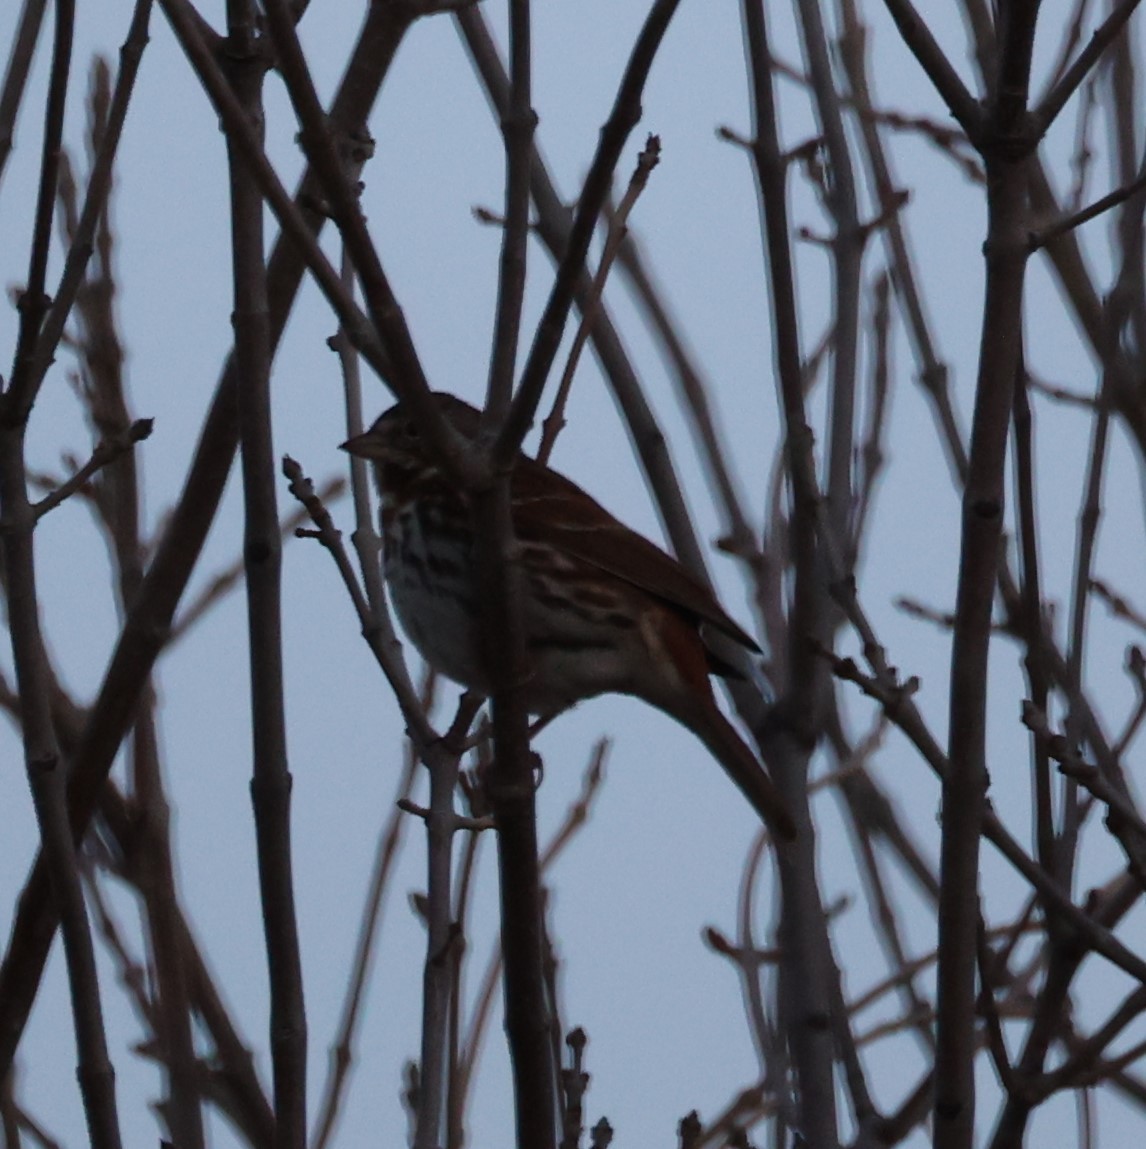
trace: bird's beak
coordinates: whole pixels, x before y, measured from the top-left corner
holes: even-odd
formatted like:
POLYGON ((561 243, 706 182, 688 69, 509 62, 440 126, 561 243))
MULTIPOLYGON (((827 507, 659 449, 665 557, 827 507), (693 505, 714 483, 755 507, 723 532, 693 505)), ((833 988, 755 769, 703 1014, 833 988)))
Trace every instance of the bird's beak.
POLYGON ((345 451, 352 455, 367 459, 376 457, 378 453, 376 436, 368 431, 351 438, 340 445, 340 449, 345 451))

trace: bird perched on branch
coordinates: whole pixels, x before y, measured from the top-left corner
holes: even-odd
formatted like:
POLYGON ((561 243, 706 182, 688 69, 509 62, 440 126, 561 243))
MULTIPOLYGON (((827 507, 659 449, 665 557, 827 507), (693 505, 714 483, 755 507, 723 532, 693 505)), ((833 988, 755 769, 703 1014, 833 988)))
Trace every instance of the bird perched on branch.
MULTIPOLYGON (((659 547, 619 522, 576 484, 551 468, 519 453, 512 472, 510 493, 513 527, 519 550, 529 677, 522 690, 529 713, 550 717, 596 695, 614 692, 633 695, 672 716, 700 739, 776 834, 786 839, 795 835, 792 820, 762 765, 717 706, 708 675, 737 673, 710 649, 706 636, 715 630, 753 652, 759 647, 722 609, 709 590, 659 547)), ((479 601, 474 565, 475 538, 467 497, 427 448, 410 413, 400 403, 386 411, 369 430, 343 444, 345 450, 372 462, 381 499, 385 573, 396 614, 419 652, 439 673, 468 688, 489 693, 489 677, 484 666, 479 601)), ((465 438, 476 437, 481 413, 453 395, 437 392, 434 398, 447 421, 465 438)))

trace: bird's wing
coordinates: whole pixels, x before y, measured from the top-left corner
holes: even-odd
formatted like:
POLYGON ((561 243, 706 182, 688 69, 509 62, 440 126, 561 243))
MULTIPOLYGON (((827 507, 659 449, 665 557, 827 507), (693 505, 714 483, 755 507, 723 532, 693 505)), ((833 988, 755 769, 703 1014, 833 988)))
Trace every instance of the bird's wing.
POLYGON ((760 651, 757 643, 722 609, 708 589, 663 550, 617 520, 572 481, 524 456, 516 462, 512 483, 513 518, 518 537, 526 542, 547 542, 568 554, 628 582, 705 621, 751 651, 760 651))

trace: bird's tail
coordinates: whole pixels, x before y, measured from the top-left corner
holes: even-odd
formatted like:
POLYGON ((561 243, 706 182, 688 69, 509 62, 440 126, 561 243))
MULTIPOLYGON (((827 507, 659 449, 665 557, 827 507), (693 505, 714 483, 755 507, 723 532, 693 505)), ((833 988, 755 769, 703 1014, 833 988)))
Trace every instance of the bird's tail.
POLYGON ((774 784, 765 771, 759 760, 718 708, 714 699, 710 699, 693 720, 678 714, 678 719, 691 729, 720 763, 726 772, 777 837, 782 840, 792 840, 797 834, 793 819, 774 784))

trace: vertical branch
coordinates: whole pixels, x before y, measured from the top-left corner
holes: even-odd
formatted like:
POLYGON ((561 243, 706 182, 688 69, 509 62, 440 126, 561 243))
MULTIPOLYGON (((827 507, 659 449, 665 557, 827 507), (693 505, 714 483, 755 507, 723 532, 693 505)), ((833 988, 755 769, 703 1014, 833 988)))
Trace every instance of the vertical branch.
POLYGON ((31 365, 48 301, 44 291, 61 159, 63 121, 70 73, 74 12, 71 0, 60 0, 55 7, 55 34, 47 100, 36 210, 31 240, 27 283, 19 301, 20 321, 11 383, 0 399, 0 535, 6 582, 8 622, 19 697, 25 766, 32 795, 51 896, 62 923, 81 1091, 89 1135, 95 1149, 117 1149, 121 1145, 112 1066, 107 1052, 93 944, 67 811, 65 763, 53 727, 51 700, 52 677, 41 632, 33 536, 37 516, 28 498, 24 437, 38 382, 31 365))
MULTIPOLYGON (((77 215, 75 188, 68 163, 62 166, 59 198, 69 247, 68 265, 78 264, 81 276, 89 261, 75 254, 94 245, 97 258, 80 291, 80 282, 58 292, 38 344, 55 343, 49 330, 56 315, 60 331, 74 300, 81 369, 81 393, 94 434, 102 442, 126 434, 133 423, 124 389, 122 349, 114 311, 113 238, 106 211, 112 184, 112 159, 145 39, 151 0, 141 0, 136 5, 114 93, 109 92, 108 63, 99 57, 94 64, 89 105, 91 167, 83 212, 77 215)), ((153 691, 146 689, 134 723, 129 764, 136 813, 130 831, 138 861, 131 867, 146 910, 148 947, 155 976, 153 1023, 168 1084, 162 1112, 174 1144, 200 1149, 204 1143, 198 1070, 193 1042, 185 933, 176 893, 170 838, 170 811, 162 780, 153 691)), ((119 616, 124 618, 143 578, 143 545, 140 535, 140 483, 136 452, 126 452, 103 468, 94 487, 96 509, 109 542, 117 577, 119 616)), ((66 752, 75 752, 75 731, 65 745, 57 715, 56 729, 66 752)))
POLYGON ((1134 52, 1135 46, 1129 35, 1123 35, 1112 45, 1110 75, 1113 105, 1114 161, 1111 165, 1118 184, 1125 192, 1130 186, 1138 190, 1119 209, 1117 223, 1121 264, 1112 294, 1118 302, 1114 309, 1127 311, 1125 319, 1133 331, 1134 347, 1140 351, 1146 344, 1146 269, 1143 258, 1145 195, 1142 190, 1146 179, 1146 156, 1139 151, 1141 88, 1134 52))
POLYGON ((510 0, 510 95, 508 113, 501 118, 506 164, 506 185, 498 296, 493 349, 487 395, 487 410, 496 422, 503 417, 511 399, 525 285, 530 197, 530 173, 533 151, 532 144, 537 118, 532 106, 531 83, 530 0, 510 0))
POLYGON ((995 79, 993 72, 993 66, 996 56, 996 31, 993 13, 988 6, 987 0, 961 0, 965 23, 972 43, 977 72, 984 89, 990 97, 995 79))
MULTIPOLYGON (((1025 367, 1021 351, 1014 397, 1015 463, 1022 574, 1020 624, 1026 649, 1024 659, 1031 701, 1042 713, 1046 712, 1050 685, 1038 560, 1033 437, 1025 367)), ((1031 1025, 1019 1065, 1019 1078, 1026 1081, 1042 1071, 1058 1021, 1065 1009, 1070 986, 1084 951, 1048 899, 1043 900, 1047 937, 1047 972, 1039 991, 1031 1025)), ((1068 798, 1061 835, 1056 841, 1051 790, 1052 776, 1046 739, 1032 735, 1032 764, 1034 776, 1036 846, 1041 867, 1066 889, 1070 889, 1077 833, 1074 802, 1068 798)), ((1009 1089, 992 1145, 998 1147, 1021 1143, 1033 1106, 1022 1090, 1009 1089)), ((988 996, 994 991, 986 984, 981 992, 988 996)))
POLYGON ((94 155, 82 210, 73 232, 60 281, 38 337, 30 369, 37 386, 53 361, 68 317, 78 294, 93 248, 93 238, 98 224, 104 217, 112 183, 113 166, 137 75, 147 41, 152 0, 136 0, 130 25, 120 51, 120 64, 100 138, 93 142, 94 155))
MULTIPOLYGON (((374 616, 376 626, 384 627, 386 643, 396 643, 387 608, 381 565, 381 543, 370 495, 371 487, 366 459, 353 455, 348 455, 355 526, 352 537, 370 613, 374 616)), ((364 432, 360 362, 348 333, 342 325, 329 343, 339 358, 342 375, 348 439, 364 432)), ((341 260, 341 277, 348 295, 353 298, 355 287, 353 264, 344 245, 341 260)), ((411 695, 415 692, 407 674, 407 686, 411 695)))
POLYGON ((460 754, 452 746, 462 743, 480 700, 466 695, 450 733, 426 757, 430 783, 430 808, 424 812, 427 836, 427 942, 423 976, 422 1029, 417 1121, 413 1149, 438 1149, 442 1142, 449 1062, 449 1025, 454 984, 453 969, 458 940, 453 915, 453 840, 462 822, 454 807, 459 771, 460 754))
POLYGON ((42 324, 50 303, 45 288, 62 148, 62 135, 70 68, 75 13, 73 0, 59 0, 55 9, 55 31, 41 151, 40 171, 26 283, 17 303, 20 318, 13 366, 8 386, 4 393, 4 420, 7 425, 24 424, 33 405, 41 378, 35 370, 35 351, 42 324))
MULTIPOLYGON (((406 823, 404 812, 395 804, 379 836, 374 865, 360 925, 353 966, 346 989, 336 1038, 331 1049, 330 1065, 311 1142, 315 1149, 325 1149, 332 1140, 355 1051, 355 1037, 362 1014, 364 993, 373 960, 382 911, 382 904, 399 850, 406 823)), ((359 561, 371 625, 387 632, 383 642, 396 643, 388 617, 379 559, 381 543, 374 525, 365 459, 351 455, 349 459, 356 528, 352 539, 359 561)), ((345 329, 341 327, 328 343, 338 356, 342 373, 348 438, 363 432, 360 361, 345 329)), ((420 760, 410 745, 395 797, 397 803, 408 801, 420 760)), ((344 247, 340 274, 347 292, 353 297, 354 282, 353 266, 344 247)), ((432 683, 428 683, 422 695, 428 701, 432 696, 432 683)), ((404 675, 405 661, 394 659, 404 675)))
POLYGON ((991 624, 1003 523, 1005 458, 1020 351, 1023 285, 1028 254, 1025 162, 1032 145, 1025 122, 1036 4, 1016 3, 1008 7, 1001 27, 995 101, 989 109, 982 148, 987 171, 988 230, 985 246, 986 288, 967 478, 962 501, 961 547, 951 659, 949 768, 943 780, 937 991, 935 1142, 937 1149, 968 1149, 973 1142, 977 937, 979 918, 978 858, 986 787, 986 714, 991 624))
POLYGON ((828 438, 826 487, 829 519, 841 544, 849 540, 853 509, 853 472, 861 262, 865 238, 859 222, 854 174, 840 105, 841 101, 834 82, 820 4, 813 0, 798 0, 800 27, 828 158, 827 207, 836 227, 831 246, 834 282, 833 367, 828 438))
MULTIPOLYGON (((253 754, 252 798, 255 818, 259 875, 270 984, 270 1040, 273 1066, 276 1149, 304 1149, 306 1142, 306 1020, 291 861, 290 798, 292 781, 287 762, 281 634, 281 538, 278 523, 270 399, 271 339, 263 240, 263 200, 234 140, 228 138, 232 223, 235 347, 245 518, 244 553, 248 608, 253 754)), ((229 0, 226 57, 235 91, 251 122, 261 134, 263 116, 261 88, 267 63, 257 40, 254 6, 245 0, 229 0)))
MULTIPOLYGON (((356 1034, 361 1017, 365 989, 371 968, 380 927, 383 899, 389 886, 395 860, 398 856, 406 821, 404 812, 395 804, 378 838, 373 868, 360 924, 351 974, 348 980, 338 1027, 338 1035, 331 1052, 331 1065, 326 1082, 311 1144, 317 1149, 326 1149, 332 1139, 354 1055, 356 1034)), ((396 790, 398 802, 408 801, 419 762, 414 750, 409 749, 396 790)))
POLYGON ((751 958, 762 949, 755 937, 753 920, 758 900, 757 885, 765 852, 770 842, 770 834, 762 830, 756 835, 742 869, 738 896, 736 949, 743 958, 736 962, 751 1035, 756 1051, 766 1095, 775 1097, 779 1117, 790 1126, 795 1116, 785 1090, 784 1083, 789 1075, 788 1057, 774 1019, 769 1017, 764 997, 764 964, 751 958))
MULTIPOLYGON (((455 1017, 453 1078, 451 1082, 450 1119, 447 1144, 452 1147, 460 1146, 463 1140, 461 1128, 468 1093, 482 1048, 499 974, 502 968, 504 955, 500 945, 496 945, 482 974, 464 1039, 458 1042, 459 1025, 455 1017)), ((540 867, 543 874, 554 863, 588 819, 591 803, 600 788, 608 745, 608 739, 600 739, 595 748, 584 776, 581 794, 569 808, 559 827, 540 854, 540 867)), ((458 905, 459 929, 464 934, 463 926, 473 875, 476 836, 471 838, 464 858, 458 905)), ((484 817, 477 823, 470 821, 471 829, 485 821, 484 817)), ((489 764, 483 761, 478 770, 485 770, 489 764)), ((459 976, 459 967, 455 964, 455 977, 459 976)))
POLYGON ((807 767, 822 726, 823 699, 828 688, 824 664, 813 651, 826 621, 826 602, 816 543, 818 495, 812 452, 812 434, 806 419, 786 199, 786 165, 780 151, 767 28, 762 3, 746 0, 742 7, 755 135, 751 150, 758 185, 770 285, 776 364, 786 438, 785 458, 791 493, 790 545, 794 572, 793 600, 789 616, 789 682, 760 737, 760 745, 798 827, 797 841, 777 852, 783 898, 781 930, 781 1006, 798 1082, 801 1131, 810 1144, 832 1147, 838 1140, 831 1027, 832 994, 827 927, 816 879, 815 838, 807 797, 807 767))
MULTIPOLYGON (((1025 648, 1024 659, 1030 699, 1041 712, 1046 713, 1050 683, 1043 647, 1043 607, 1039 569, 1032 417, 1025 370, 1021 362, 1014 397, 1015 452, 1014 462, 1021 573, 1022 616, 1020 623, 1025 648)), ((1031 749, 1035 802, 1035 829, 1038 859, 1043 868, 1061 881, 1063 877, 1056 855, 1051 766, 1045 740, 1032 736, 1031 749)))
POLYGON ((121 1145, 114 1087, 114 1073, 107 1051, 92 938, 83 895, 76 852, 67 817, 65 764, 54 732, 50 700, 50 674, 40 626, 33 539, 35 515, 28 499, 24 458, 25 422, 18 407, 13 413, 6 398, 0 408, 0 517, 5 529, 0 534, 6 580, 8 619, 21 713, 25 764, 40 832, 47 885, 62 927, 78 1058, 78 1075, 91 1144, 97 1149, 117 1149, 121 1145))
POLYGON ((858 127, 864 138, 864 153, 879 214, 885 221, 881 230, 888 250, 894 286, 918 369, 918 380, 935 407, 935 412, 943 430, 942 442, 954 472, 962 483, 967 468, 962 434, 957 425, 948 385, 948 369, 936 353, 901 215, 896 209, 897 189, 873 109, 873 101, 866 74, 866 28, 860 23, 854 0, 841 0, 844 32, 840 42, 841 57, 848 75, 852 99, 858 114, 858 127))
POLYGON ((786 166, 779 144, 766 25, 762 9, 750 0, 742 8, 751 69, 751 93, 755 126, 752 156, 759 188, 769 275, 773 296, 773 319, 778 381, 786 434, 787 469, 792 490, 791 546, 796 572, 792 622, 792 680, 799 695, 790 701, 805 713, 810 726, 816 707, 814 686, 820 662, 806 640, 817 626, 815 583, 816 566, 815 515, 819 499, 812 460, 812 433, 807 421, 804 402, 793 269, 786 204, 786 166))
POLYGON ((870 395, 866 430, 856 452, 862 467, 848 542, 848 567, 854 567, 862 550, 867 526, 872 512, 877 480, 886 462, 884 446, 888 432, 888 413, 891 372, 890 276, 887 271, 879 271, 870 291, 873 297, 871 323, 872 346, 869 391, 870 395))
MULTIPOLYGON (((518 1149, 552 1149, 556 1135, 556 1074, 549 1037, 550 1028, 544 977, 544 912, 538 855, 535 790, 526 712, 521 687, 527 676, 521 576, 513 530, 508 475, 475 498, 473 513, 478 542, 476 555, 482 610, 481 634, 491 672, 494 761, 485 781, 497 832, 505 1020, 512 1064, 518 1149)), ((495 429, 503 429, 509 411, 524 288, 534 114, 531 101, 530 0, 510 0, 510 85, 508 114, 501 118, 506 157, 506 222, 502 243, 497 312, 488 396, 495 429)))
POLYGON ((504 959, 505 1023, 513 1066, 517 1149, 553 1149, 556 1143, 555 1068, 553 1064, 543 962, 544 947, 543 906, 538 855, 533 757, 529 746, 528 723, 521 687, 526 679, 526 651, 522 608, 521 573, 513 533, 508 475, 475 496, 472 514, 477 538, 477 568, 483 642, 490 659, 494 755, 486 786, 497 831, 501 936, 504 959))
MULTIPOLYGON (((1108 350, 1103 380, 1098 388, 1083 502, 1078 515, 1077 540, 1069 622, 1070 629, 1066 660, 1066 691, 1072 701, 1068 715, 1068 736, 1073 746, 1079 743, 1084 720, 1073 701, 1081 696, 1092 567, 1102 506, 1102 488, 1107 459, 1107 450, 1110 415, 1110 378, 1119 370, 1114 364, 1120 352, 1112 345, 1108 350)), ((1061 867, 1056 877, 1069 887, 1069 878, 1078 830, 1078 812, 1073 800, 1063 832, 1061 867)), ((1067 779, 1068 792, 1074 795, 1074 782, 1067 779)), ((1118 310, 1112 299, 1110 312, 1118 310)))
POLYGON ((201 1149, 205 1143, 200 1097, 199 1076, 191 1021, 188 958, 184 926, 176 897, 170 834, 171 811, 162 783, 153 693, 149 691, 132 735, 131 762, 139 821, 141 863, 137 868, 139 889, 146 905, 150 954, 155 971, 157 996, 156 1029, 167 1072, 169 1094, 163 1109, 172 1143, 188 1149, 201 1149))

